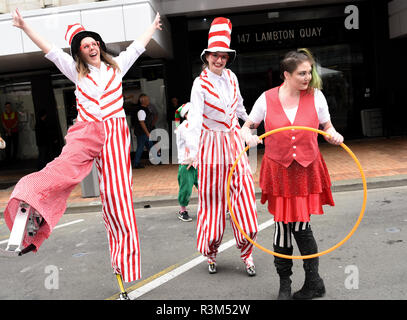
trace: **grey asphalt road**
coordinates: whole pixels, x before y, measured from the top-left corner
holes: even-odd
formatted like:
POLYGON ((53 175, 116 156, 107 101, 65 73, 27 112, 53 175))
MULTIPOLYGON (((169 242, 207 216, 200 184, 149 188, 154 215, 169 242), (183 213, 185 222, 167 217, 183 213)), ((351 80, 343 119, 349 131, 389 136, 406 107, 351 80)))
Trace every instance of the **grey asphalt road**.
MULTIPOLYGON (((271 255, 255 247, 254 256, 257 273, 256 277, 248 277, 233 241, 230 225, 227 225, 222 248, 218 256, 218 274, 208 275, 206 263, 196 251, 196 206, 189 207, 193 222, 182 222, 176 218, 177 207, 154 207, 137 209, 136 213, 141 243, 143 280, 126 284, 131 297, 138 300, 275 300, 278 292, 278 280, 271 255)), ((110 265, 106 234, 100 213, 83 212, 72 214, 65 214, 52 234, 37 253, 15 258, 0 257, 0 300, 66 300, 115 299, 119 290, 110 265)), ((326 283, 327 295, 320 300, 405 300, 407 296, 407 257, 406 253, 407 233, 407 186, 369 190, 366 210, 362 221, 356 232, 344 245, 320 258, 320 273, 326 283)), ((360 213, 362 202, 362 191, 334 192, 335 207, 326 207, 326 215, 312 217, 312 226, 320 251, 325 251, 343 239, 353 227, 360 213)), ((259 225, 262 229, 258 236, 258 243, 272 250, 273 222, 265 207, 258 202, 259 225)), ((294 260, 293 292, 302 286, 304 276, 301 260, 294 260)), ((5 247, 9 232, 3 220, 0 220, 0 246, 5 247)), ((293 254, 299 255, 296 249, 293 254)))

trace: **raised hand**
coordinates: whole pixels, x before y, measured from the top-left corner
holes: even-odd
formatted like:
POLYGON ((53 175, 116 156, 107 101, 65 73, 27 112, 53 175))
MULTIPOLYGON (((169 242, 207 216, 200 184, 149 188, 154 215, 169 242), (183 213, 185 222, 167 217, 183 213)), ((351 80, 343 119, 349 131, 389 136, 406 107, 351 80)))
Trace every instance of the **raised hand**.
POLYGON ((12 13, 13 19, 13 26, 18 27, 16 28, 24 29, 25 25, 25 22, 18 9, 17 7, 12 13))
POLYGON ((51 50, 52 44, 45 39, 29 26, 29 24, 25 22, 18 9, 17 9, 12 13, 13 21, 12 19, 13 26, 19 28, 26 33, 27 36, 46 54, 51 50))
POLYGON ((159 12, 158 11, 154 20, 153 24, 156 29, 162 30, 162 24, 159 12))
POLYGON ((157 12, 156 16, 153 22, 147 29, 138 39, 145 48, 151 39, 154 33, 157 29, 162 30, 162 25, 160 17, 160 14, 157 12))

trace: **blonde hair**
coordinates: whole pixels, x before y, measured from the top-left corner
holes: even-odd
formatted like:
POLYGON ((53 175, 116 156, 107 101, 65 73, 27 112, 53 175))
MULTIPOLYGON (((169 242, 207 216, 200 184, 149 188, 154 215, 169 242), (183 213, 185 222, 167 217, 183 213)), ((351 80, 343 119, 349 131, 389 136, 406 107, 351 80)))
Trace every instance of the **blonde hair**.
MULTIPOLYGON (((77 54, 75 58, 76 64, 76 69, 78 73, 78 76, 79 80, 84 77, 86 77, 88 73, 90 73, 89 67, 88 66, 81 56, 80 52, 79 54, 77 54)), ((101 61, 106 63, 107 65, 120 72, 120 68, 116 62, 112 57, 112 56, 105 52, 104 50, 100 49, 100 55, 101 61)))
POLYGON ((290 73, 294 72, 297 68, 300 63, 307 61, 310 63, 312 68, 311 71, 312 78, 310 82, 308 87, 308 91, 311 91, 313 89, 317 89, 321 90, 323 85, 322 80, 316 69, 316 64, 313 56, 309 49, 305 48, 300 48, 295 51, 291 51, 287 53, 283 59, 280 64, 280 76, 283 81, 284 79, 284 72, 286 71, 290 73))

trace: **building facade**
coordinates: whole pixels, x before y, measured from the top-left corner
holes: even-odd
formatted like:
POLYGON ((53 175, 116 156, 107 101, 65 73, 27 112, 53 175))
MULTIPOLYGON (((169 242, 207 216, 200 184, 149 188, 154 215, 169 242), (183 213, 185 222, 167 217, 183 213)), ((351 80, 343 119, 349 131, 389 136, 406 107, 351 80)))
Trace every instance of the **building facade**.
POLYGON ((141 92, 146 92, 161 114, 158 127, 167 131, 171 142, 172 122, 175 110, 170 103, 171 97, 177 97, 180 104, 187 102, 194 78, 201 72, 200 54, 207 45, 207 37, 210 24, 215 16, 225 16, 231 19, 233 26, 231 47, 237 50, 237 57, 230 68, 237 74, 246 108, 249 112, 258 96, 264 91, 281 83, 279 75, 279 61, 287 51, 301 47, 307 47, 314 53, 324 84, 323 90, 328 102, 333 123, 346 139, 356 139, 381 136, 389 137, 406 134, 406 126, 402 120, 406 114, 406 102, 403 75, 407 69, 402 59, 405 53, 407 29, 407 6, 403 0, 384 1, 294 0, 226 0, 222 1, 172 0, 151 1, 129 0, 116 0, 96 2, 85 0, 1 0, 0 7, 0 34, 5 34, 7 39, 0 44, 0 109, 10 100, 23 117, 20 126, 23 137, 20 147, 20 158, 31 158, 36 156, 35 135, 33 131, 37 111, 45 106, 59 124, 58 136, 62 145, 64 134, 76 115, 72 84, 51 65, 27 38, 11 25, 11 16, 8 12, 16 7, 28 9, 22 11, 27 20, 58 45, 67 48, 63 38, 67 24, 80 21, 87 29, 98 31, 106 42, 112 54, 120 52, 150 23, 158 10, 163 17, 164 31, 156 34, 146 52, 125 77, 124 91, 129 100, 136 99, 141 92))

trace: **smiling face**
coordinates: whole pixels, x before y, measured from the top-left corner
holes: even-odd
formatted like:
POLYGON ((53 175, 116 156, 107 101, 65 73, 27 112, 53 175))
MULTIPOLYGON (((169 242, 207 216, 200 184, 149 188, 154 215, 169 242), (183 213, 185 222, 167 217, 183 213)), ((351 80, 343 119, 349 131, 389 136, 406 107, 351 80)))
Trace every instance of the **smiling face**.
POLYGON ((284 73, 285 80, 288 85, 294 89, 300 90, 304 90, 308 89, 308 86, 312 78, 312 67, 310 62, 309 61, 305 61, 301 63, 300 63, 295 70, 291 73, 290 73, 286 71, 284 73))
POLYGON ((100 55, 100 43, 91 37, 87 37, 83 39, 82 38, 80 45, 80 55, 83 60, 88 64, 89 64, 98 68, 100 67, 101 60, 100 55))
POLYGON ((223 68, 225 67, 227 62, 229 58, 229 54, 224 52, 210 52, 206 53, 206 59, 208 63, 209 70, 218 75, 221 75, 222 73, 223 68))

